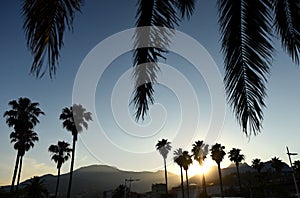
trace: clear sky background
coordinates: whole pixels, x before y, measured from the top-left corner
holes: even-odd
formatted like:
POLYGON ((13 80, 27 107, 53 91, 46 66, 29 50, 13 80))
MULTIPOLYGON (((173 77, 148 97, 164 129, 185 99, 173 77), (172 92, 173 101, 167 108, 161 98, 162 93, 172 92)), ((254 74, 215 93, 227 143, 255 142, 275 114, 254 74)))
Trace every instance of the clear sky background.
MULTIPOLYGON (((19 97, 28 97, 33 101, 40 101, 40 107, 47 115, 40 117, 40 123, 36 129, 40 140, 25 156, 23 165, 22 180, 35 176, 49 173, 56 174, 56 165, 50 161, 49 145, 55 143, 59 140, 72 141, 72 135, 62 128, 62 122, 58 119, 63 107, 72 105, 72 98, 73 84, 79 67, 86 56, 99 42, 116 33, 134 27, 136 10, 136 0, 118 1, 114 0, 103 2, 95 0, 90 0, 85 3, 81 14, 77 13, 74 23, 74 32, 67 32, 64 39, 65 45, 61 52, 60 65, 53 81, 46 75, 40 80, 29 74, 32 57, 27 48, 22 25, 23 21, 20 2, 12 1, 2 3, 0 10, 1 32, 0 41, 1 45, 0 62, 1 69, 0 78, 0 111, 1 115, 9 109, 8 102, 19 97)), ((124 72, 131 68, 132 54, 128 52, 120 56, 107 67, 97 86, 95 101, 97 112, 88 130, 81 134, 81 139, 77 142, 75 168, 96 164, 105 164, 115 166, 123 170, 150 171, 163 168, 161 156, 155 150, 154 146, 159 139, 167 138, 172 142, 181 131, 176 131, 181 119, 187 119, 180 117, 180 99, 167 87, 160 85, 156 86, 156 101, 166 108, 166 121, 161 128, 157 127, 159 123, 152 117, 154 128, 149 128, 150 118, 146 118, 145 122, 138 125, 140 132, 147 134, 147 138, 135 137, 140 136, 134 128, 125 129, 132 135, 126 134, 114 119, 110 105, 112 90, 118 80, 124 72), (111 144, 105 147, 101 134, 105 134, 111 144), (103 131, 93 131, 97 122, 103 127, 103 131), (111 150, 116 147, 125 152, 116 153, 111 150), (136 161, 128 160, 127 154, 136 158, 136 161), (151 129, 158 129, 155 134, 151 129)), ((290 151, 300 153, 299 134, 299 128, 300 96, 299 92, 300 78, 300 69, 294 65, 280 47, 280 43, 274 40, 277 50, 268 85, 268 97, 266 101, 267 107, 264 112, 263 130, 259 135, 248 138, 243 134, 229 106, 226 106, 226 115, 222 129, 215 141, 225 146, 226 153, 233 147, 242 149, 242 153, 246 155, 246 163, 251 164, 252 159, 257 158, 267 161, 276 156, 288 163, 285 146, 289 146, 290 151)), ((183 21, 178 29, 196 39, 209 52, 223 76, 223 57, 220 51, 220 35, 218 31, 217 16, 217 8, 212 1, 202 0, 197 3, 195 13, 189 21, 183 21)), ((200 113, 199 124, 199 132, 193 137, 188 136, 188 143, 174 142, 175 148, 181 147, 190 150, 192 143, 196 140, 205 138, 209 123, 212 110, 209 91, 203 77, 194 70, 191 64, 176 54, 170 53, 163 63, 174 67, 189 80, 197 95, 200 113)), ((4 118, 0 118, 0 185, 5 185, 10 183, 16 156, 16 152, 10 143, 9 136, 12 129, 7 127, 4 118)), ((170 153, 168 170, 179 174, 179 170, 172 161, 172 153, 170 153)), ((68 172, 70 160, 63 165, 62 173, 68 172)), ((223 167, 229 166, 230 162, 225 155, 223 167)), ((188 135, 189 127, 184 130, 188 135)), ((300 159, 298 155, 293 160, 300 159)))

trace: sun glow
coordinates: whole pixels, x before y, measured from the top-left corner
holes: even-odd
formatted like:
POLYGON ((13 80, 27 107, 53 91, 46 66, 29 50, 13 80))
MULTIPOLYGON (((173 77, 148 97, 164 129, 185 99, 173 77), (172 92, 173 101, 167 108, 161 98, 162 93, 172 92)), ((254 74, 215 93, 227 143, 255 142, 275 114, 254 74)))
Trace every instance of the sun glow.
POLYGON ((192 165, 191 164, 188 170, 189 177, 190 177, 194 176, 198 174, 198 175, 202 175, 203 173, 207 174, 213 165, 214 166, 215 166, 215 162, 211 160, 207 159, 206 161, 205 159, 203 166, 200 166, 199 163, 198 163, 194 161, 192 165))

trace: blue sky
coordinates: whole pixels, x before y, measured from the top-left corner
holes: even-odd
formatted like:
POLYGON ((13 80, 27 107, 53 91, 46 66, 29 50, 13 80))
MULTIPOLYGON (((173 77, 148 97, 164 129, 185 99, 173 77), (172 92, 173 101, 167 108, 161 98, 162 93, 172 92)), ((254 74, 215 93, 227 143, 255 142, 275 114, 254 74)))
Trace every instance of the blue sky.
MULTIPOLYGON (((29 73, 32 57, 27 49, 22 26, 21 6, 19 2, 13 1, 3 3, 0 9, 1 31, 0 41, 1 45, 0 62, 1 67, 0 80, 1 93, 0 98, 0 114, 9 109, 7 104, 10 100, 28 96, 33 101, 40 101, 40 107, 47 114, 40 118, 40 123, 36 129, 39 135, 40 141, 25 156, 23 167, 22 179, 26 179, 36 175, 42 175, 48 173, 56 174, 56 165, 50 161, 50 155, 47 151, 49 145, 55 143, 59 140, 72 141, 71 134, 62 128, 61 122, 58 118, 62 108, 72 105, 73 86, 79 69, 85 58, 94 47, 106 38, 119 32, 134 27, 136 5, 136 0, 120 1, 110 1, 103 4, 96 0, 86 1, 81 14, 76 15, 74 23, 74 32, 67 32, 64 41, 64 46, 61 52, 60 63, 57 74, 52 81, 46 74, 42 79, 37 79, 29 73)), ((131 52, 127 52, 116 58, 106 69, 97 85, 95 96, 96 115, 88 130, 83 133, 77 144, 75 168, 96 164, 106 164, 115 166, 121 169, 140 171, 160 169, 162 160, 154 146, 157 141, 162 138, 169 138, 175 148, 182 147, 188 150, 194 140, 205 139, 212 113, 211 92, 204 77, 196 71, 190 63, 179 55, 174 53, 169 53, 166 60, 161 64, 167 64, 173 67, 188 80, 196 93, 198 108, 194 108, 200 111, 198 131, 194 134, 190 127, 178 130, 183 119, 189 121, 194 119, 188 116, 182 117, 181 107, 185 105, 171 86, 160 84, 156 86, 156 102, 161 104, 154 107, 152 113, 156 116, 149 117, 142 123, 128 122, 128 126, 122 125, 122 120, 116 121, 111 109, 112 93, 117 94, 116 101, 121 104, 123 98, 131 95, 126 91, 114 93, 114 89, 124 73, 131 68, 131 52), (102 131, 96 131, 96 124, 102 125, 102 131), (177 139, 185 136, 185 140, 177 139)), ((298 85, 300 84, 300 71, 282 51, 278 42, 274 41, 277 50, 268 85, 268 96, 266 100, 267 107, 264 112, 265 116, 262 133, 249 139, 242 132, 229 106, 226 106, 226 114, 221 131, 215 132, 220 135, 214 141, 225 145, 227 151, 234 147, 242 150, 246 157, 246 162, 250 164, 252 159, 257 157, 266 161, 277 155, 283 161, 288 162, 285 146, 289 146, 292 152, 300 152, 299 137, 299 116, 300 106, 298 102, 300 98, 298 85)), ((218 32, 216 5, 210 1, 198 1, 195 13, 189 21, 184 20, 178 29, 197 40, 209 53, 223 76, 223 62, 220 50, 220 36, 218 32)), ((10 183, 16 155, 15 151, 9 141, 9 135, 12 130, 5 125, 5 120, 0 118, 0 185, 10 183)), ((173 155, 169 154, 169 170, 177 173, 178 169, 171 160, 173 155)), ((69 161, 63 167, 62 172, 66 173, 69 169, 69 161)), ((230 162, 225 158, 223 165, 227 166, 230 162)), ((107 67, 99 61, 99 67, 107 67)), ((128 106, 123 106, 119 109, 127 109, 128 106)), ((133 109, 129 107, 129 115, 133 109)), ((293 160, 300 159, 297 155, 293 160)))

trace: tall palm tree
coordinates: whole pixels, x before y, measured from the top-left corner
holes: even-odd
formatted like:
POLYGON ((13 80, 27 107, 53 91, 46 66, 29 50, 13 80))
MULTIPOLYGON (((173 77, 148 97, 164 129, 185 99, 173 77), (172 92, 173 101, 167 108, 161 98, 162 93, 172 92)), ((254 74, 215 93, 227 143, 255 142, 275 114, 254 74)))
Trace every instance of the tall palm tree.
POLYGON ((241 152, 241 150, 236 148, 232 148, 228 153, 229 154, 228 158, 231 159, 229 160, 235 163, 237 170, 238 179, 240 190, 241 193, 242 191, 242 190, 240 178, 239 167, 239 163, 240 163, 245 160, 245 156, 239 152, 241 152))
POLYGON ((183 151, 182 155, 184 160, 183 161, 183 169, 185 170, 186 176, 187 192, 187 197, 189 198, 189 186, 188 173, 188 169, 189 167, 192 163, 192 157, 193 156, 189 155, 188 151, 183 151))
MULTIPOLYGON (((193 145, 192 151, 194 158, 199 164, 199 165, 203 167, 204 161, 206 158, 207 153, 208 155, 208 149, 209 145, 204 143, 203 141, 197 140, 199 141, 195 141, 195 143, 193 145)), ((203 191, 204 195, 207 195, 206 185, 205 176, 205 174, 203 170, 202 179, 203 191)))
POLYGON ((211 152, 211 156, 213 160, 217 163, 218 167, 218 171, 219 175, 220 185, 221 193, 222 197, 224 197, 223 186, 221 170, 220 164, 224 158, 224 157, 226 154, 224 150, 225 148, 225 146, 223 146, 220 144, 216 143, 216 144, 212 146, 210 150, 211 152))
POLYGON ((277 173, 280 173, 283 167, 283 162, 277 157, 275 157, 271 159, 271 165, 275 170, 277 173))
POLYGON ((264 166, 264 163, 260 161, 262 160, 259 159, 257 158, 252 160, 252 164, 251 167, 257 170, 257 171, 259 174, 264 166))
POLYGON ((26 193, 26 197, 31 198, 44 198, 48 197, 48 191, 44 184, 44 180, 41 180, 41 178, 37 176, 34 176, 34 177, 30 179, 28 184, 26 184, 25 189, 24 189, 26 193))
MULTIPOLYGON (((241 0, 237 2, 233 0, 218 0, 219 23, 222 43, 221 48, 224 55, 225 73, 224 81, 229 104, 233 107, 235 115, 245 134, 250 135, 259 133, 262 127, 263 111, 265 107, 266 85, 273 58, 274 50, 272 38, 280 38, 283 48, 291 58, 294 63, 299 64, 300 42, 299 36, 300 28, 298 24, 300 17, 299 11, 300 7, 298 1, 290 0, 241 0)), ((135 37, 137 46, 144 41, 160 41, 160 47, 149 47, 136 49, 134 55, 134 66, 146 63, 135 72, 134 76, 136 87, 133 100, 136 110, 136 118, 144 117, 154 99, 154 93, 153 84, 156 79, 156 74, 159 70, 157 63, 157 58, 165 58, 164 54, 172 33, 161 31, 159 27, 174 28, 185 17, 189 18, 193 13, 195 6, 195 0, 138 0, 136 27, 151 26, 149 31, 137 33, 135 37)), ((80 10, 84 0, 23 0, 23 14, 25 18, 23 26, 27 40, 27 44, 34 57, 31 72, 41 77, 48 67, 50 76, 54 75, 57 67, 60 50, 63 44, 63 38, 66 27, 72 30, 72 24, 75 12, 80 10), (47 68, 42 70, 45 56, 47 59, 47 68)))
POLYGON ((23 157, 29 149, 34 146, 34 142, 38 140, 37 133, 33 131, 34 127, 39 123, 38 117, 45 114, 39 107, 39 103, 35 102, 31 102, 31 99, 21 97, 17 100, 13 100, 8 103, 12 110, 5 111, 4 115, 2 116, 6 118, 6 122, 9 127, 13 127, 14 131, 10 135, 11 143, 15 142, 14 149, 17 150, 17 155, 13 175, 11 187, 11 193, 14 189, 15 180, 16 178, 18 169, 19 167, 19 177, 20 177, 22 166, 23 157), (20 167, 19 165, 20 162, 20 167))
POLYGON ((181 184, 182 198, 184 198, 184 193, 183 178, 183 166, 185 162, 185 157, 184 159, 182 148, 180 148, 174 151, 174 162, 178 164, 177 165, 180 167, 181 177, 181 184))
POLYGON ((156 145, 156 149, 159 151, 163 158, 164 162, 165 177, 166 187, 166 194, 168 197, 168 186, 167 171, 166 162, 167 156, 172 147, 171 148, 171 143, 170 141, 169 143, 167 139, 163 139, 159 141, 158 142, 156 145))
POLYGON ((63 128, 66 128, 66 130, 71 132, 73 137, 72 152, 71 164, 70 169, 70 176, 68 188, 67 197, 70 198, 71 194, 72 177, 73 173, 74 164, 75 156, 75 148, 76 142, 78 138, 78 134, 83 131, 83 126, 86 130, 88 127, 88 121, 92 121, 92 117, 90 112, 86 112, 88 111, 81 105, 75 104, 71 107, 67 107, 63 109, 61 114, 60 115, 59 119, 63 121, 63 128))
POLYGON ((52 153, 51 155, 51 159, 56 163, 57 163, 58 174, 57 179, 55 194, 55 198, 57 197, 58 190, 60 177, 60 172, 62 164, 67 161, 70 157, 70 153, 72 150, 73 149, 69 148, 70 144, 64 141, 58 141, 57 145, 50 145, 48 149, 48 151, 52 153))

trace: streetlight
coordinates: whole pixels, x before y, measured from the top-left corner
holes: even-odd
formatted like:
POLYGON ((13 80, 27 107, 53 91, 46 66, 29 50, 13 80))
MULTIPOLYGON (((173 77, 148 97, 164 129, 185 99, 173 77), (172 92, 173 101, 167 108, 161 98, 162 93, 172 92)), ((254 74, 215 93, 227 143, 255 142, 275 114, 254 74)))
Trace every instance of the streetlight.
POLYGON ((291 157, 289 156, 293 155, 297 155, 297 153, 290 153, 288 148, 286 145, 287 150, 287 154, 289 158, 290 164, 292 169, 292 173, 294 182, 297 195, 298 198, 300 197, 299 193, 296 179, 293 166, 292 164, 291 157))
POLYGON ((140 179, 133 179, 130 177, 129 179, 125 179, 125 185, 124 194, 124 198, 126 198, 126 186, 127 188, 126 183, 127 182, 129 182, 129 192, 131 196, 131 182, 140 181, 140 179))

